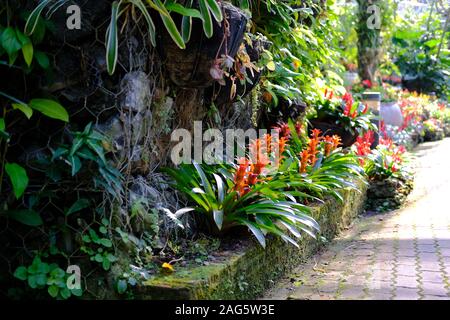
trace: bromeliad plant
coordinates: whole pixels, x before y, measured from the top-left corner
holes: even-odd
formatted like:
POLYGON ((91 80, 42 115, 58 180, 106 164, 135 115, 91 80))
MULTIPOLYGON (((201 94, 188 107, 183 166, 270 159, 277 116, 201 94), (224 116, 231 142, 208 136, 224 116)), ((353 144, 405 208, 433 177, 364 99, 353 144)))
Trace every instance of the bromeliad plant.
POLYGON ((248 227, 261 245, 266 246, 266 234, 271 233, 298 247, 297 242, 285 232, 285 227, 295 237, 299 238, 301 236, 298 228, 314 236, 319 229, 319 225, 308 215, 309 208, 296 202, 294 198, 282 192, 288 185, 280 181, 273 182, 262 178, 259 173, 261 168, 258 164, 250 166, 247 158, 241 162, 235 170, 226 166, 214 172, 216 168, 195 163, 191 165, 182 165, 177 169, 168 169, 164 170, 176 181, 175 188, 182 192, 194 203, 196 212, 202 215, 211 222, 213 221, 217 231, 223 231, 239 225, 248 227))
POLYGON ((354 100, 353 96, 347 92, 341 97, 337 97, 332 90, 325 89, 324 97, 319 100, 316 104, 316 110, 317 112, 314 119, 327 122, 331 121, 351 132, 356 131, 361 133, 370 130, 376 130, 376 126, 370 121, 375 117, 369 112, 368 107, 359 102, 354 100))
POLYGON ((399 146, 393 143, 392 139, 385 137, 380 137, 380 142, 376 149, 372 150, 366 148, 367 145, 373 141, 371 134, 366 134, 362 139, 355 144, 359 158, 360 156, 360 162, 363 167, 366 174, 370 180, 382 181, 391 177, 399 178, 404 177, 410 173, 410 171, 407 165, 408 161, 406 154, 406 148, 403 146, 399 146), (365 150, 361 154, 360 150, 365 150))
POLYGON ((297 242, 285 232, 289 232, 298 239, 301 231, 315 237, 320 226, 309 216, 310 208, 304 204, 310 201, 322 201, 323 197, 330 195, 342 200, 339 190, 347 187, 356 188, 353 182, 355 177, 362 177, 363 171, 354 155, 341 153, 339 147, 340 137, 321 137, 319 131, 315 131, 312 137, 307 139, 301 136, 302 131, 299 124, 281 124, 278 128, 278 135, 267 135, 250 143, 247 157, 239 160, 237 166, 227 165, 219 167, 206 166, 195 163, 182 165, 177 169, 164 169, 175 180, 174 187, 186 195, 195 205, 195 211, 212 224, 216 231, 223 231, 238 226, 247 226, 262 246, 266 245, 265 235, 271 233, 296 246, 297 242))

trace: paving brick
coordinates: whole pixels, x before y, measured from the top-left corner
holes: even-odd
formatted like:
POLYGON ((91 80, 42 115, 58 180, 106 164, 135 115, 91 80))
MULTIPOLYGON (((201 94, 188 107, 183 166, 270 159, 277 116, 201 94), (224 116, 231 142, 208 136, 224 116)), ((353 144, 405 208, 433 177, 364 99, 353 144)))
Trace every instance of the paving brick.
POLYGON ((436 248, 435 245, 418 245, 417 248, 418 252, 421 253, 434 253, 436 252, 436 248))
POLYGON ((350 287, 346 287, 341 291, 340 296, 341 298, 346 299, 351 299, 355 300, 363 298, 365 294, 362 286, 352 286, 350 287))
POLYGON ((417 289, 408 288, 402 287, 397 287, 395 291, 395 300, 418 300, 420 296, 417 289))
POLYGON ((440 283, 424 282, 421 287, 424 295, 444 296, 447 296, 447 291, 444 283, 440 283))
POLYGON ((419 265, 419 271, 432 271, 437 272, 441 271, 441 266, 436 262, 420 262, 419 265))
POLYGON ((418 278, 417 278, 414 276, 406 276, 398 275, 397 277, 396 275, 395 282, 397 287, 417 288, 418 288, 419 283, 418 282, 418 278))
POLYGON ((430 295, 426 295, 422 297, 421 300, 450 300, 450 297, 436 296, 430 295))
POLYGON ((396 271, 397 275, 404 276, 416 277, 418 274, 417 270, 415 265, 398 265, 396 269, 396 271))
POLYGON ((444 281, 443 277, 441 272, 425 271, 421 271, 420 274, 421 282, 428 282, 443 283, 444 281))
POLYGON ((417 264, 417 262, 416 257, 398 257, 395 261, 396 265, 408 265, 413 266, 417 264))
POLYGON ((397 254, 398 257, 416 257, 416 253, 415 249, 399 249, 398 253, 397 254))

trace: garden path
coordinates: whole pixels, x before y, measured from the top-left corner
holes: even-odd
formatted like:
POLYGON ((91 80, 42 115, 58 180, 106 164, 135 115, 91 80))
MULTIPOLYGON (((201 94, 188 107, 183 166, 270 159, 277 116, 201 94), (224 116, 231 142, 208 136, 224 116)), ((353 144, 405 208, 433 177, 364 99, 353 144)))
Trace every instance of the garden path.
POLYGON ((419 146, 414 153, 417 158, 417 171, 415 181, 415 187, 404 208, 384 214, 363 217, 322 251, 294 270, 290 275, 278 282, 274 288, 267 292, 263 299, 375 299, 379 300, 398 299, 450 299, 450 138, 439 142, 426 143, 419 146))

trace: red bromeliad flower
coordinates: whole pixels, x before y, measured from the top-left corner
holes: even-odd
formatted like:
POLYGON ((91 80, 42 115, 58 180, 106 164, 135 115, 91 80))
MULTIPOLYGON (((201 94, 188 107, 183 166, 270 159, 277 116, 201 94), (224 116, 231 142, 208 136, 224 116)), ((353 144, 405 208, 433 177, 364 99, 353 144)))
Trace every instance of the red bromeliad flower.
POLYGON ((372 131, 368 131, 362 136, 358 137, 356 142, 355 143, 357 156, 358 154, 359 158, 360 156, 359 161, 362 167, 363 166, 365 162, 364 157, 365 157, 371 153, 371 146, 374 141, 374 132, 372 131))
POLYGON ((298 120, 295 125, 296 132, 298 136, 300 136, 302 132, 302 125, 298 120))
POLYGON ((373 85, 371 81, 369 80, 363 80, 362 82, 363 86, 370 89, 370 87, 371 89, 373 85))
POLYGON ((291 132, 288 124, 283 122, 284 123, 279 123, 277 127, 274 127, 274 128, 278 133, 280 137, 280 138, 284 138, 289 139, 291 135, 291 132))

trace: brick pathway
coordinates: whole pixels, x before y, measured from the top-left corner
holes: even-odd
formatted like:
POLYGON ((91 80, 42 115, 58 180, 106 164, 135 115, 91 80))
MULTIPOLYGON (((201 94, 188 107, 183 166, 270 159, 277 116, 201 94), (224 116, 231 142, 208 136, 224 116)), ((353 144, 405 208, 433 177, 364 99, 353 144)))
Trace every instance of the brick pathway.
POLYGON ((416 149, 417 163, 416 186, 405 208, 386 214, 360 218, 353 227, 336 239, 320 253, 313 257, 306 263, 300 266, 268 292, 262 299, 413 299, 450 299, 450 138, 443 141, 423 144, 416 149))

